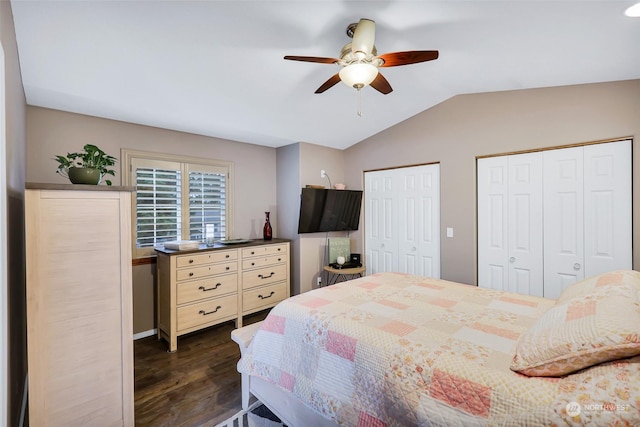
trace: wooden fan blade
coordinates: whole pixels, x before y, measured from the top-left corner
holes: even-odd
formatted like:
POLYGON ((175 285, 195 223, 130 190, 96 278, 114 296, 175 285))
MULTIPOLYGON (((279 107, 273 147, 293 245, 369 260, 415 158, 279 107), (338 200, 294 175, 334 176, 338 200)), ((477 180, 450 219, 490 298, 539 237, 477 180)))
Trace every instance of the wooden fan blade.
POLYGON ((384 62, 380 67, 388 67, 405 65, 423 62, 437 59, 439 55, 439 51, 406 51, 402 52, 397 52, 384 54, 379 56, 384 62))
POLYGON ((338 73, 337 73, 330 78, 315 91, 316 94, 322 93, 336 84, 341 81, 341 80, 338 73))
POLYGON ((328 64, 332 64, 340 60, 333 58, 320 57, 300 56, 292 56, 288 55, 283 57, 286 60, 291 60, 307 62, 322 63, 328 64))
POLYGON ((370 86, 383 94, 388 94, 393 91, 393 90, 386 78, 380 73, 378 73, 375 79, 371 82, 370 86))

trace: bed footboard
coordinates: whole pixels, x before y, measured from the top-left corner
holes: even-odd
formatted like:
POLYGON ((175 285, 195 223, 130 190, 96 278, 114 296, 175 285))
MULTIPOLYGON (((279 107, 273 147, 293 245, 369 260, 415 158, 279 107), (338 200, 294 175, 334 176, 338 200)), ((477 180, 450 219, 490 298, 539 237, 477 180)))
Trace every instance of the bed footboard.
MULTIPOLYGON (((238 344, 241 352, 241 357, 244 356, 251 341, 261 326, 262 322, 257 322, 244 327, 233 330, 231 334, 232 340, 238 344)), ((247 410, 249 406, 255 399, 250 392, 249 375, 243 373, 241 374, 242 402, 242 406, 243 410, 247 410)))

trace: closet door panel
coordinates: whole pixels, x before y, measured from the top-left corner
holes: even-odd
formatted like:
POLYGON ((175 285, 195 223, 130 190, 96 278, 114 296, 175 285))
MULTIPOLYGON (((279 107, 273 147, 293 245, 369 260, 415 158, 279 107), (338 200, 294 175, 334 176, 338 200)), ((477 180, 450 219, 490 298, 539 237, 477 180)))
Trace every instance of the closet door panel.
POLYGON ((586 277, 617 269, 632 269, 632 230, 631 157, 631 140, 612 143, 584 146, 585 212, 585 273, 586 277))
POLYGON ((440 245, 439 232, 440 228, 439 207, 439 164, 428 165, 395 170, 399 185, 398 194, 400 214, 399 231, 399 246, 398 251, 400 259, 399 271, 405 273, 440 278, 440 245))
POLYGON ((365 185, 366 191, 366 212, 365 228, 367 241, 366 246, 366 264, 367 274, 388 271, 395 271, 397 267, 397 256, 393 256, 397 250, 396 235, 397 233, 395 223, 397 219, 394 214, 394 180, 392 175, 389 171, 367 172, 365 185))
POLYGON ((417 254, 419 244, 418 240, 419 236, 418 229, 420 226, 418 219, 420 215, 418 211, 419 199, 417 193, 418 181, 419 177, 414 173, 410 173, 402 174, 401 171, 394 171, 398 189, 397 194, 398 199, 397 203, 398 211, 398 244, 399 272, 410 274, 417 274, 418 265, 417 254))
POLYGON ((508 156, 477 159, 478 217, 478 286, 499 290, 508 290, 508 262, 509 258, 507 237, 508 233, 508 156))
POLYGON ((544 151, 544 295, 546 298, 557 298, 565 287, 572 283, 585 277, 584 262, 584 188, 583 165, 583 147, 544 151))
POLYGON ((542 209, 543 205, 542 180, 542 153, 530 153, 518 155, 509 156, 508 217, 509 291, 539 296, 543 295, 543 216, 542 209))

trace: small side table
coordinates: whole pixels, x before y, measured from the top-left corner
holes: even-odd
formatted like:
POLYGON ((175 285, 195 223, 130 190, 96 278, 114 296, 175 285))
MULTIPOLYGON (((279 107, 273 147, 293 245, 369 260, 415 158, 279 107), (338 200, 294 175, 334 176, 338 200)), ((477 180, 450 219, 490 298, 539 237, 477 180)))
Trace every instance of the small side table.
POLYGON ((337 269, 330 266, 325 266, 324 270, 328 272, 327 279, 328 285, 332 285, 339 282, 354 279, 362 276, 365 271, 365 267, 364 265, 360 267, 349 268, 345 268, 337 269))

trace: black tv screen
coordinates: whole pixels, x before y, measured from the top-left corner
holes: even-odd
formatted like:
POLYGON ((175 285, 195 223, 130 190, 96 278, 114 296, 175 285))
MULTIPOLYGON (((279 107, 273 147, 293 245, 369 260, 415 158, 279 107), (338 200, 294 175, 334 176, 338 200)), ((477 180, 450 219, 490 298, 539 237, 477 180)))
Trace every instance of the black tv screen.
POLYGON ((360 212, 363 192, 359 190, 341 190, 310 188, 302 188, 298 233, 307 233, 337 231, 350 231, 357 230, 359 226, 360 212))

